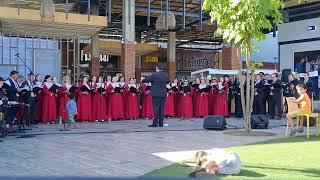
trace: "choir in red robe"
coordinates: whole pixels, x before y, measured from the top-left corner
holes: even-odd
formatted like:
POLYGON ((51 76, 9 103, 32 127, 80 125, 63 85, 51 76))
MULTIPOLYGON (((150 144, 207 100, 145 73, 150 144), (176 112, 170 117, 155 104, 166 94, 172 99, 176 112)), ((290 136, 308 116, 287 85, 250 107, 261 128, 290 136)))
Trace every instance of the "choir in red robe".
POLYGON ((168 83, 166 87, 167 89, 167 95, 164 107, 164 116, 167 117, 174 117, 175 113, 174 111, 175 109, 174 98, 175 100, 175 92, 174 90, 175 86, 172 86, 170 82, 169 85, 168 83))
POLYGON ((103 78, 101 77, 100 76, 97 84, 96 82, 93 86, 94 90, 93 92, 92 105, 93 103, 92 115, 94 120, 99 120, 103 121, 107 119, 107 115, 106 96, 106 83, 103 82, 103 78))
POLYGON ((127 87, 126 85, 124 96, 125 94, 126 99, 125 110, 125 117, 128 119, 135 119, 139 118, 139 105, 138 98, 139 88, 135 83, 133 78, 132 77, 129 81, 129 83, 127 87))
MULTIPOLYGON (((35 120, 40 120, 45 123, 53 123, 59 120, 68 122, 68 114, 66 106, 69 99, 70 90, 73 89, 72 94, 76 94, 77 110, 77 121, 83 121, 112 120, 135 119, 141 118, 149 119, 153 119, 152 98, 150 90, 152 85, 151 83, 146 83, 141 86, 135 82, 135 79, 130 78, 128 83, 124 82, 124 78, 118 81, 117 77, 108 76, 105 82, 101 76, 97 81, 95 76, 89 84, 88 77, 84 76, 81 82, 77 83, 73 87, 71 84, 71 79, 67 76, 64 83, 60 85, 58 82, 52 83, 52 76, 46 76, 45 82, 41 84, 41 80, 34 81, 34 91, 36 95, 36 110, 35 120), (143 99, 138 99, 141 93, 143 94, 143 99), (138 108, 141 103, 142 109, 138 108)), ((195 80, 197 81, 192 85, 185 79, 181 85, 176 78, 172 83, 167 83, 167 95, 164 108, 164 116, 169 117, 194 118, 192 117, 202 118, 209 114, 224 116, 229 116, 227 97, 228 84, 221 77, 219 82, 215 77, 210 83, 206 83, 204 78, 195 80)), ((22 119, 18 112, 17 118, 22 119)))
POLYGON ((202 82, 201 83, 198 87, 198 93, 196 102, 195 106, 197 107, 197 116, 195 117, 201 117, 201 118, 207 115, 208 115, 208 102, 209 98, 208 93, 209 90, 208 87, 205 82, 204 79, 201 79, 202 82))
POLYGON ((117 77, 113 77, 112 82, 107 88, 107 92, 109 95, 108 113, 108 117, 109 121, 112 120, 124 119, 124 112, 123 97, 122 93, 123 91, 120 86, 120 85, 117 81, 117 77))
POLYGON ((80 121, 92 121, 94 120, 92 116, 92 99, 91 94, 92 90, 90 86, 88 84, 88 76, 87 78, 86 76, 82 78, 82 84, 79 85, 78 94, 77 111, 78 109, 77 120, 80 121))
POLYGON ((193 116, 193 99, 194 89, 189 85, 187 80, 184 80, 182 87, 180 89, 179 99, 178 106, 178 113, 179 117, 186 118, 192 118, 193 116))
POLYGON ((57 90, 52 90, 50 89, 53 85, 51 76, 47 75, 45 78, 45 83, 44 81, 43 89, 42 93, 43 93, 42 112, 42 121, 45 123, 55 123, 57 119, 56 108, 56 96, 55 91, 57 90))
POLYGON ((216 91, 215 89, 215 105, 216 105, 214 109, 213 110, 213 114, 216 115, 225 116, 225 117, 229 115, 228 108, 228 104, 226 95, 227 93, 228 88, 228 84, 227 83, 223 83, 223 81, 220 81, 215 87, 216 91))
POLYGON ((142 112, 142 118, 148 119, 152 119, 153 117, 153 113, 152 98, 150 90, 152 85, 151 83, 146 83, 142 85, 142 91, 144 95, 143 95, 142 112))

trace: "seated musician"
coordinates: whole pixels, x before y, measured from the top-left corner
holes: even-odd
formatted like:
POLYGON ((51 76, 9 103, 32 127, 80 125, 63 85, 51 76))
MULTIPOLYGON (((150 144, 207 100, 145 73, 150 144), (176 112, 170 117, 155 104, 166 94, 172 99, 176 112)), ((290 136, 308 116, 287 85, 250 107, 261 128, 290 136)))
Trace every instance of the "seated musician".
POLYGON ((295 128, 292 121, 292 118, 296 117, 298 114, 303 113, 311 113, 311 101, 307 93, 307 88, 305 84, 298 84, 296 87, 297 91, 300 96, 297 100, 293 97, 288 98, 289 102, 300 104, 299 105, 299 109, 294 111, 289 112, 286 116, 289 124, 291 128, 290 136, 292 136, 296 133, 298 132, 301 133, 304 131, 303 128, 303 118, 301 118, 299 123, 300 125, 300 127, 299 128, 295 128))
POLYGON ((19 101, 18 98, 18 93, 21 92, 21 88, 20 90, 17 80, 18 80, 18 72, 16 71, 11 71, 9 79, 5 81, 6 85, 8 85, 8 87, 6 90, 6 96, 8 97, 8 101, 13 105, 10 107, 9 108, 6 115, 6 121, 9 126, 10 127, 9 132, 14 132, 16 131, 13 127, 15 119, 15 116, 17 112, 19 109, 19 107, 15 106, 16 103, 17 105, 19 101))

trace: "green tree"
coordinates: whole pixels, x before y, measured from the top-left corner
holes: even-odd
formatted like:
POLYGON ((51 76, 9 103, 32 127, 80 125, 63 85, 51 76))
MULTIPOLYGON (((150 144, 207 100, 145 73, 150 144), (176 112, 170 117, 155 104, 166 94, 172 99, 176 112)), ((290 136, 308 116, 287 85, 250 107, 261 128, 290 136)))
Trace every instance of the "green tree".
POLYGON ((266 36, 261 30, 272 30, 272 23, 276 25, 282 23, 282 15, 280 11, 284 6, 283 1, 281 0, 204 0, 203 9, 209 12, 212 22, 216 22, 218 24, 218 28, 215 33, 216 36, 222 37, 228 43, 236 45, 240 51, 239 50, 238 56, 242 51, 245 55, 246 60, 245 64, 246 70, 246 75, 242 76, 242 61, 239 57, 239 71, 241 86, 241 97, 246 130, 250 135, 251 131, 251 117, 254 92, 254 86, 252 86, 250 90, 250 84, 254 84, 254 72, 259 65, 260 64, 253 64, 252 65, 250 55, 256 51, 257 47, 254 47, 252 40, 257 39, 258 41, 265 40, 266 36), (252 92, 244 94, 244 85, 243 81, 246 81, 246 92, 252 92))

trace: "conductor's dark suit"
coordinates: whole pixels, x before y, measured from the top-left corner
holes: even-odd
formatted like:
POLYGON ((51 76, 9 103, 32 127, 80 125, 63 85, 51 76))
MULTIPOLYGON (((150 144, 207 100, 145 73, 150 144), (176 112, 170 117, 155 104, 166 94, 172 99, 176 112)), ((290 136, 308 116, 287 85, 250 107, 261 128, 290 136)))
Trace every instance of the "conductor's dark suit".
POLYGON ((165 72, 161 71, 159 72, 151 73, 153 74, 149 77, 143 80, 142 79, 142 83, 151 82, 152 86, 151 87, 151 92, 154 116, 154 118, 152 126, 158 126, 162 127, 163 125, 164 115, 164 107, 165 101, 167 94, 166 84, 169 82, 168 76, 165 72))

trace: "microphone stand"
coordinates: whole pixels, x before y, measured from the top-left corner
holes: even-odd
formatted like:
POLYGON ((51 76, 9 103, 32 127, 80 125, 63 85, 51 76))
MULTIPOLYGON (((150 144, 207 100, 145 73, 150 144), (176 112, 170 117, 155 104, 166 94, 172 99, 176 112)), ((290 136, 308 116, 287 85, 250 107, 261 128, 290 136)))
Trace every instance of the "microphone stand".
POLYGON ((182 93, 183 91, 182 96, 183 99, 182 100, 183 103, 181 108, 182 108, 181 114, 182 112, 181 117, 179 120, 180 121, 182 121, 184 118, 185 109, 184 111, 185 102, 185 85, 184 87, 182 83, 182 93))
MULTIPOLYGON (((31 109, 31 95, 30 86, 29 87, 29 92, 30 94, 28 96, 28 103, 30 103, 23 106, 27 107, 28 117, 28 124, 26 125, 30 126, 31 124, 31 111, 30 113, 31 109)), ((33 72, 26 63, 19 55, 19 53, 15 54, 20 61, 25 64, 27 68, 30 72, 30 73, 34 73, 33 72)), ((23 124, 24 129, 23 127, 23 130, 33 130, 30 128, 31 129, 26 129, 23 124)), ((31 86, 32 81, 31 83, 31 78, 30 80, 30 84, 31 86)))

